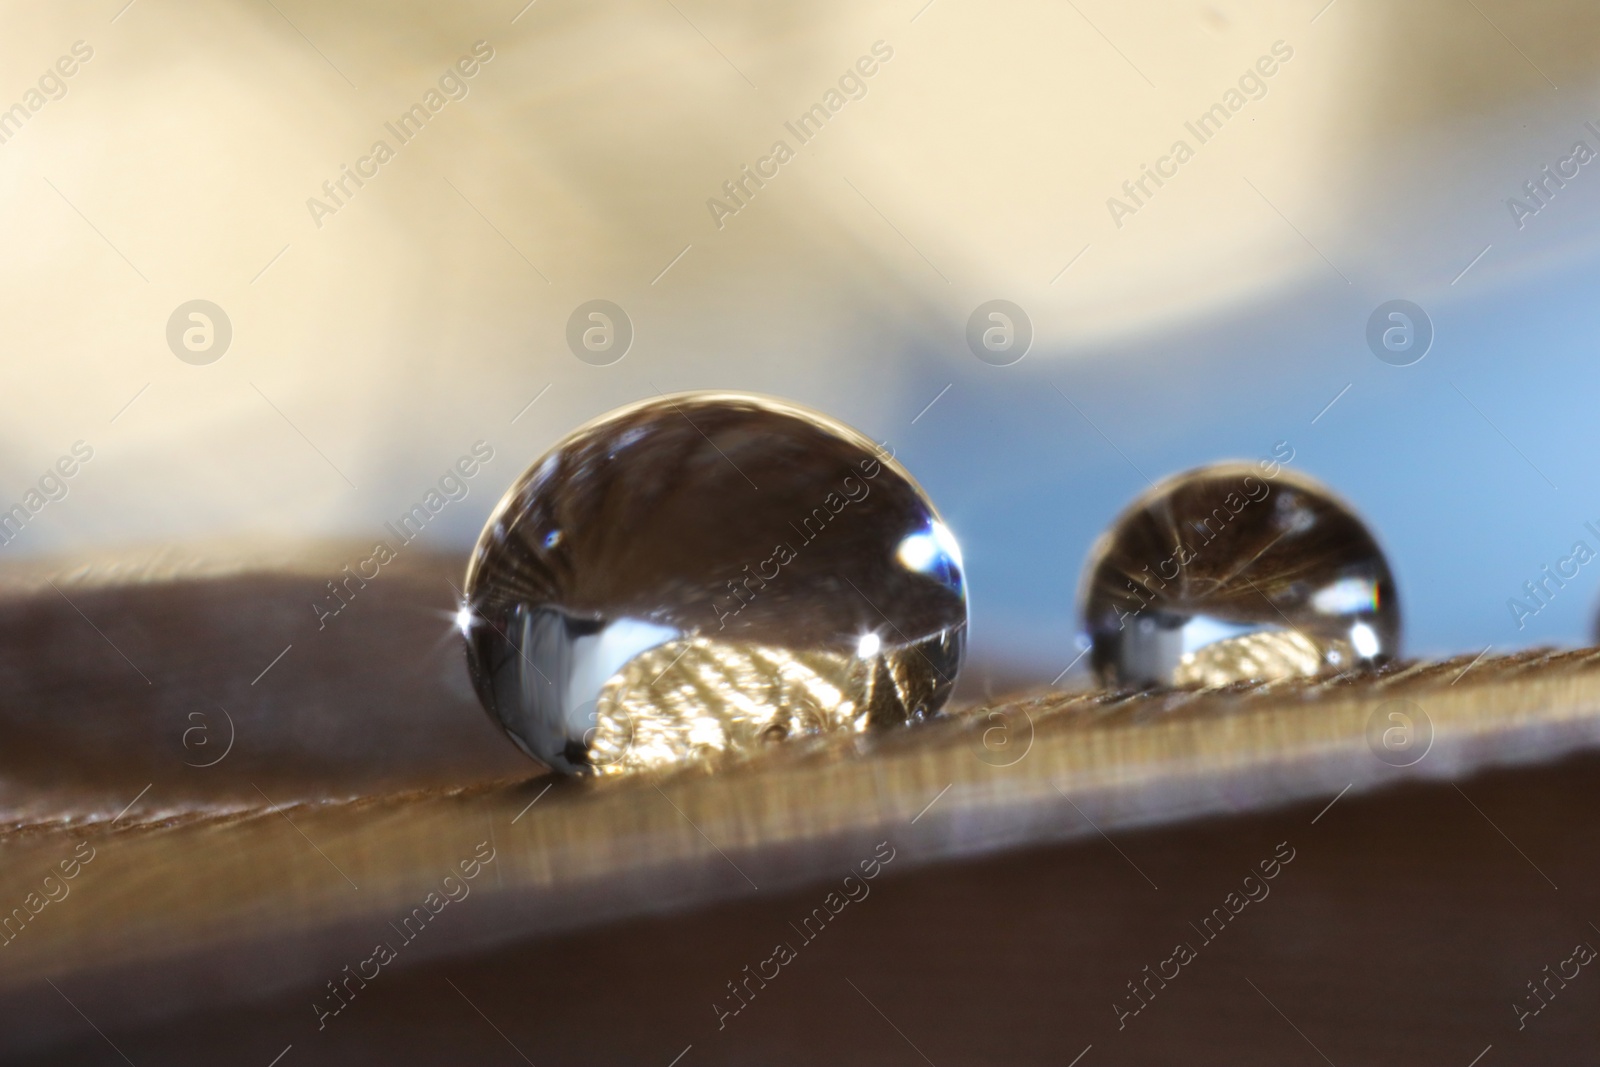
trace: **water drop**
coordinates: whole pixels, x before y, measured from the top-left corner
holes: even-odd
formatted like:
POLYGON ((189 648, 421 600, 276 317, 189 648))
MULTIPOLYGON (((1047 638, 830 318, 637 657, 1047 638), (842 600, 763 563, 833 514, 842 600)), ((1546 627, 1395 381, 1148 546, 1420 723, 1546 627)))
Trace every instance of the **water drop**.
POLYGON ((1092 641, 1091 663, 1105 686, 1218 686, 1245 681, 1269 681, 1382 664, 1398 655, 1401 625, 1391 570, 1371 533, 1350 508, 1314 479, 1278 468, 1270 477, 1263 465, 1224 462, 1178 475, 1157 485, 1127 508, 1095 545, 1085 571, 1082 600, 1086 626, 1092 641))
POLYGON ((468 664, 481 701, 526 754, 568 774, 610 774, 736 759, 788 737, 905 725, 938 713, 948 697, 964 655, 967 613, 960 549, 925 495, 887 450, 846 426, 797 405, 744 393, 695 393, 664 397, 621 408, 573 432, 527 470, 485 525, 468 568, 464 611, 468 664))

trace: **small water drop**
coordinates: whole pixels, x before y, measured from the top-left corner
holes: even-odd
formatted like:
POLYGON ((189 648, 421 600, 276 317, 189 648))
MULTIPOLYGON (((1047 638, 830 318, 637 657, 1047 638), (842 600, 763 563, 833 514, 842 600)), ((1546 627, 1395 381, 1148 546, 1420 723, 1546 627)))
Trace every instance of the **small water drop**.
POLYGON ((1092 638, 1091 664, 1105 686, 1219 686, 1246 681, 1268 681, 1381 664, 1399 655, 1401 621, 1392 573, 1375 539, 1350 508, 1314 479, 1280 469, 1271 477, 1250 463, 1221 463, 1178 475, 1157 485, 1126 509, 1096 544, 1085 571, 1082 600, 1086 627, 1092 638))
POLYGON ((566 774, 605 774, 723 761, 786 738, 833 730, 859 730, 916 722, 945 704, 964 656, 967 609, 960 550, 923 492, 883 447, 829 418, 786 402, 746 394, 694 392, 625 406, 575 431, 529 468, 496 508, 476 546, 466 577, 467 655, 477 694, 494 718, 527 754, 566 774))

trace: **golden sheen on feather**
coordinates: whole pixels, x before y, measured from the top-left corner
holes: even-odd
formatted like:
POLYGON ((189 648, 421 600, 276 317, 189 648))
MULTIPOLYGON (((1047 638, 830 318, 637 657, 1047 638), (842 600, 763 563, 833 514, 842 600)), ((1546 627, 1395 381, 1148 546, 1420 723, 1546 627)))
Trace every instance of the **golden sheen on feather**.
POLYGON ((1094 668, 1103 685, 1119 687, 1204 686, 1279 680, 1379 665, 1399 655, 1401 620, 1393 577, 1377 541, 1351 509, 1317 481, 1283 467, 1294 452, 1282 444, 1276 458, 1254 463, 1220 463, 1181 474, 1158 484, 1128 507, 1096 544, 1086 567, 1082 597, 1094 668))
POLYGON ((485 707, 523 752, 565 774, 609 774, 724 762, 793 737, 907 725, 937 714, 948 698, 964 656, 967 614, 961 551, 924 493, 884 447, 826 416, 787 402, 749 394, 703 392, 662 397, 617 410, 571 433, 526 472, 494 510, 472 554, 459 618, 473 682, 485 707))

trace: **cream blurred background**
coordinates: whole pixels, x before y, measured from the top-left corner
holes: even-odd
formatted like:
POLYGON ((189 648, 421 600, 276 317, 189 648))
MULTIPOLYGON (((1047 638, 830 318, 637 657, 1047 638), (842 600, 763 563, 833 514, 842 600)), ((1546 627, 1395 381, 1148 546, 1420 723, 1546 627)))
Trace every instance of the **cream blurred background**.
POLYGON ((1586 570, 1519 630, 1505 604, 1600 517, 1593 407, 1600 251, 1600 169, 1589 165, 1519 230, 1504 202, 1600 123, 1600 10, 1576 0, 1169 2, 765 4, 694 0, 426 5, 265 0, 204 5, 111 0, 7 8, 0 37, 0 109, 20 101, 78 40, 94 53, 0 148, 0 505, 10 507, 78 440, 95 454, 0 556, 87 558, 189 544, 279 545, 321 538, 375 539, 480 438, 497 457, 425 533, 430 549, 466 548, 505 485, 581 420, 655 392, 707 387, 760 390, 808 403, 889 442, 943 510, 967 551, 977 679, 1052 678, 1073 659, 1077 573, 1092 538, 1149 479, 1217 458, 1265 456, 1279 441, 1363 511, 1393 555, 1414 654, 1587 641, 1600 569, 1586 570), (1363 339, 1369 313, 1397 296, 1427 308, 1438 335, 1423 362, 1399 369, 1376 360, 1363 339), (968 352, 964 329, 975 306, 997 297, 1022 306, 1036 334, 1022 362, 995 368, 968 352), (625 359, 597 368, 567 350, 567 316, 594 297, 622 305, 636 333, 625 359), (213 300, 232 321, 230 348, 209 366, 181 362, 166 344, 168 316, 191 299, 213 300), (494 57, 403 147, 385 129, 480 40, 494 57), (881 40, 894 54, 807 145, 784 129, 881 40), (1207 144, 1184 130, 1279 41, 1293 54, 1207 144), (799 153, 719 230, 705 202, 782 138, 799 153), (1119 228, 1106 204, 1182 136, 1196 154, 1119 228), (306 204, 381 137, 398 152, 319 227, 306 204))

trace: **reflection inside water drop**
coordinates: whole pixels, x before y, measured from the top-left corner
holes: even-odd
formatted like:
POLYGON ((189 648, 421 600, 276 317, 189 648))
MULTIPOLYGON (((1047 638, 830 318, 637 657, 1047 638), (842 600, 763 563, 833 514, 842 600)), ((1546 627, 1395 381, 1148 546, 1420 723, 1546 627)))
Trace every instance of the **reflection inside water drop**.
POLYGON ((525 753, 568 773, 610 773, 724 759, 783 738, 914 722, 938 712, 948 697, 965 647, 966 600, 960 549, 922 492, 882 447, 830 419, 783 402, 748 395, 703 393, 666 397, 622 409, 576 431, 532 467, 504 498, 479 540, 466 578, 468 663, 483 704, 525 753))
POLYGON ((1380 664, 1399 654, 1400 618, 1391 571, 1373 537, 1352 511, 1312 478, 1284 471, 1278 463, 1225 463, 1195 470, 1160 483, 1129 507, 1096 544, 1085 572, 1083 610, 1092 645, 1091 663, 1105 686, 1223 686, 1243 681, 1267 681, 1380 664))

